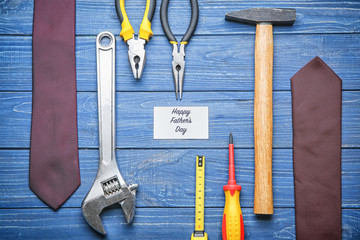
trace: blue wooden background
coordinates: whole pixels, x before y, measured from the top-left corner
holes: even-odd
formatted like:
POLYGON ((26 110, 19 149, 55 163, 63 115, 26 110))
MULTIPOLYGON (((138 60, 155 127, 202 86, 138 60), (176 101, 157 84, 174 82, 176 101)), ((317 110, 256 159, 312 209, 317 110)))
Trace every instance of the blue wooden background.
MULTIPOLYGON (((195 181, 195 155, 206 155, 205 228, 211 239, 221 239, 221 221, 224 198, 222 187, 227 182, 227 144, 229 132, 233 132, 236 146, 236 178, 243 188, 240 199, 244 215, 246 239, 295 239, 294 193, 293 184, 291 104, 290 77, 316 55, 320 57, 343 79, 342 151, 342 219, 343 239, 360 239, 360 14, 360 1, 308 0, 303 1, 267 0, 240 1, 236 0, 199 0, 200 16, 198 27, 186 50, 186 72, 183 98, 181 102, 175 100, 171 68, 171 53, 172 49, 162 31, 159 16, 160 0, 158 2, 152 25, 154 36, 146 46, 147 60, 142 79, 137 81, 133 79, 128 63, 126 46, 119 36, 120 26, 116 13, 113 0, 76 0, 76 57, 77 71, 79 152, 82 184, 70 199, 56 212, 50 209, 31 192, 28 185, 29 146, 31 120, 32 78, 32 36, 33 0, 0 0, 0 239, 100 239, 101 237, 88 226, 82 216, 80 206, 94 179, 98 164, 98 137, 95 48, 95 37, 100 31, 109 30, 117 36, 116 61, 116 107, 117 161, 126 180, 140 185, 137 197, 135 218, 132 225, 127 225, 120 208, 112 208, 103 213, 103 217, 108 239, 189 239, 194 227, 195 181), (274 215, 269 218, 256 217, 253 213, 254 164, 253 135, 254 42, 255 27, 224 21, 224 13, 251 7, 291 7, 297 10, 297 19, 293 27, 274 27, 274 149, 273 153, 274 215), (210 140, 153 140, 153 106, 209 106, 210 140)), ((188 0, 171 0, 169 8, 169 21, 174 32, 178 37, 186 30, 190 17, 190 5, 188 0)), ((145 6, 145 0, 128 0, 126 4, 127 12, 136 32, 139 28, 145 6)))

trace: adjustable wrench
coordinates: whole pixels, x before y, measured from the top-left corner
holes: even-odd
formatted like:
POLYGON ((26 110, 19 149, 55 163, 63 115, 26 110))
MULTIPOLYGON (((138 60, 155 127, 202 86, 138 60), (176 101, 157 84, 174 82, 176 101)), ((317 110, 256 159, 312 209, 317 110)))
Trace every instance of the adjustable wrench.
POLYGON ((88 224, 95 230, 102 234, 106 234, 105 230, 100 217, 101 212, 107 207, 116 203, 120 204, 126 219, 127 223, 131 223, 133 219, 135 210, 135 199, 138 186, 137 184, 128 185, 120 173, 117 164, 115 156, 115 38, 113 34, 109 32, 103 32, 98 35, 96 40, 97 62, 98 105, 99 125, 99 152, 100 158, 98 171, 94 182, 90 190, 82 203, 82 212, 88 224), (108 43, 104 43, 107 39, 108 43))

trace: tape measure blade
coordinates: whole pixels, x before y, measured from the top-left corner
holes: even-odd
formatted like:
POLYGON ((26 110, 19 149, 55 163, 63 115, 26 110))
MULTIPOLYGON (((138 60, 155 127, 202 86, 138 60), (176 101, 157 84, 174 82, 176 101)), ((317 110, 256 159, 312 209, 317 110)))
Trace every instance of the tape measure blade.
POLYGON ((204 231, 204 193, 205 185, 204 187, 205 181, 205 156, 197 156, 196 159, 196 199, 195 204, 196 202, 195 211, 195 231, 204 231))

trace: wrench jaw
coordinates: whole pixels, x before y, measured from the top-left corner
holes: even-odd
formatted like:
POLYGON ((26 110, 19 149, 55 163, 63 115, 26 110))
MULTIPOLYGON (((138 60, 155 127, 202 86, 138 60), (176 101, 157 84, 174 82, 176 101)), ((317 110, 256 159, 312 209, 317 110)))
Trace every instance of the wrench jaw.
POLYGON ((136 184, 129 186, 129 189, 132 195, 132 197, 127 198, 123 201, 120 202, 121 207, 124 215, 128 224, 132 223, 135 213, 135 202, 136 194, 137 184, 136 184), (135 191, 130 189, 134 187, 135 187, 135 191))
POLYGON ((104 192, 96 197, 90 197, 92 192, 99 192, 98 185, 94 185, 96 184, 95 182, 92 188, 84 200, 82 204, 82 212, 87 223, 95 230, 100 233, 105 235, 106 233, 105 229, 101 220, 100 216, 104 209, 117 203, 121 205, 124 215, 126 219, 127 223, 131 223, 134 217, 135 209, 135 205, 136 191, 138 186, 136 184, 121 188, 122 189, 113 190, 110 195, 104 192))
POLYGON ((95 230, 100 233, 104 235, 106 234, 106 232, 101 220, 100 215, 103 209, 100 205, 100 202, 94 200, 86 202, 85 199, 82 204, 82 212, 85 219, 90 226, 95 230))

